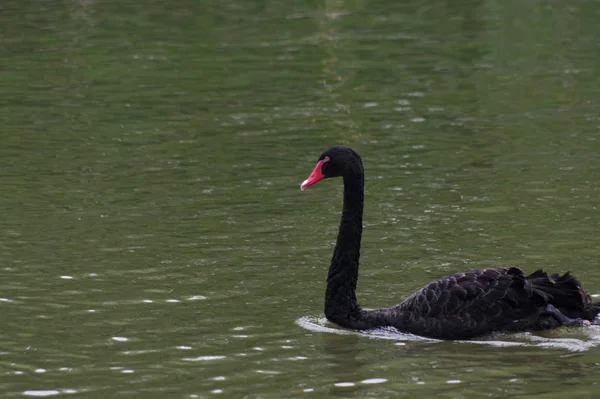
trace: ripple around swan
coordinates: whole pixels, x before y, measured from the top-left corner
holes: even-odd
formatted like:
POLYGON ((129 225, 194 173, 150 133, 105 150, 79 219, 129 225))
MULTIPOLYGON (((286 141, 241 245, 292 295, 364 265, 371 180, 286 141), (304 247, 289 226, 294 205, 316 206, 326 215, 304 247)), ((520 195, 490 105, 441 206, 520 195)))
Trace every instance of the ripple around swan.
MULTIPOLYGON (((564 349, 575 352, 586 351, 600 345, 600 326, 595 325, 588 327, 561 329, 549 333, 555 336, 539 336, 528 332, 504 334, 500 333, 491 335, 477 340, 468 340, 454 341, 469 344, 487 345, 497 347, 542 347, 564 349), (556 336, 557 331, 572 333, 575 337, 556 336)), ((422 337, 415 335, 401 332, 393 327, 384 327, 361 331, 351 330, 328 326, 328 322, 325 317, 304 316, 296 320, 296 324, 310 331, 343 335, 358 335, 376 339, 394 340, 400 345, 408 341, 416 341, 438 343, 444 341, 422 337)))
POLYGON ((374 329, 362 331, 344 329, 337 327, 328 327, 329 322, 323 317, 305 316, 300 318, 296 322, 296 324, 310 331, 332 333, 340 335, 359 335, 374 338, 396 340, 401 342, 406 341, 431 341, 435 342, 440 340, 438 340, 422 337, 407 333, 403 333, 392 327, 382 327, 374 329))

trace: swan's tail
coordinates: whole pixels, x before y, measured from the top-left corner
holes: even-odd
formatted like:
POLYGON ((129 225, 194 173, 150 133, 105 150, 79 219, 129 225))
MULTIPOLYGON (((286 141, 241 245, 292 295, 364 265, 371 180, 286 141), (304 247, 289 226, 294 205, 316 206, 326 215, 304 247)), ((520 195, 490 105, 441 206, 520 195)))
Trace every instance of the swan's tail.
POLYGON ((542 297, 547 304, 552 304, 570 318, 580 318, 594 322, 594 324, 600 323, 600 321, 597 317, 600 313, 600 303, 592 303, 589 295, 582 287, 579 281, 572 275, 568 272, 562 275, 556 274, 549 275, 540 269, 526 277, 531 284, 534 293, 542 297))

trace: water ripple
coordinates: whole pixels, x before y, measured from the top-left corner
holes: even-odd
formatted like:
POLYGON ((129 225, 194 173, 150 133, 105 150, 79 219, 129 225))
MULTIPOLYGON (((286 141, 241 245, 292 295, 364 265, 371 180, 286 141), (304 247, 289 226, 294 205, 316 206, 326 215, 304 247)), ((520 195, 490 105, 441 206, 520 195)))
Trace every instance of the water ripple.
MULTIPOLYGON (((476 340, 466 340, 454 341, 464 344, 477 344, 498 347, 543 347, 568 350, 574 352, 586 351, 600 345, 600 326, 588 326, 590 327, 554 330, 548 333, 554 335, 550 336, 535 335, 529 332, 506 334, 498 333, 476 340), (579 338, 561 337, 555 336, 559 332, 577 333, 579 338)), ((296 324, 310 331, 343 335, 358 335, 376 339, 397 340, 396 345, 403 345, 409 341, 435 342, 439 343, 443 341, 418 336, 401 332, 393 327, 385 327, 362 331, 351 330, 326 326, 330 323, 324 318, 305 316, 296 320, 296 324)))

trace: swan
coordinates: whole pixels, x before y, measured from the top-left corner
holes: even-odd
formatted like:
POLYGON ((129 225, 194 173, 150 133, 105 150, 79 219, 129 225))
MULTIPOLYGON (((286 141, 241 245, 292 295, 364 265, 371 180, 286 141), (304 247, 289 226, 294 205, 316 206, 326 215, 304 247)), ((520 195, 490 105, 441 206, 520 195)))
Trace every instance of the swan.
POLYGON ((342 327, 359 330, 390 326, 400 331, 430 338, 449 340, 466 340, 497 332, 535 331, 565 326, 587 326, 600 312, 600 303, 593 304, 590 297, 575 277, 568 272, 562 275, 548 274, 540 269, 528 275, 518 267, 498 267, 468 270, 433 281, 415 292, 397 305, 387 308, 368 310, 361 308, 356 297, 362 229, 364 194, 364 171, 361 157, 354 149, 344 146, 334 146, 323 152, 309 177, 301 185, 302 190, 326 178, 343 177, 343 209, 336 243, 328 273, 324 307, 326 319, 342 327))

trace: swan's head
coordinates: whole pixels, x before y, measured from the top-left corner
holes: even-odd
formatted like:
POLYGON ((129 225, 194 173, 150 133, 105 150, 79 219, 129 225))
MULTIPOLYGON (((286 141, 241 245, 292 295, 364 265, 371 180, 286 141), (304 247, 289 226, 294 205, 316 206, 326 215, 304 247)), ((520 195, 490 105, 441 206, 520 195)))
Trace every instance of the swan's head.
POLYGON ((363 174, 362 162, 359 154, 350 147, 342 146, 334 146, 323 152, 320 157, 315 167, 310 175, 300 186, 301 190, 318 182, 327 178, 343 176, 343 177, 356 175, 358 176, 363 174))

